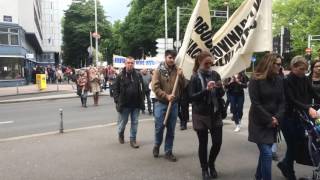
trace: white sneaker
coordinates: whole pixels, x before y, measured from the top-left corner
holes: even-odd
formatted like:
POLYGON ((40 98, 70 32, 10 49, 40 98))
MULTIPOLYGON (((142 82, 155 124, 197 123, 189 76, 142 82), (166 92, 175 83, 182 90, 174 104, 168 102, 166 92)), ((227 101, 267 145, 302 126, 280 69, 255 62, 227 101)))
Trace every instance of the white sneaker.
POLYGON ((237 125, 234 131, 235 132, 239 132, 241 128, 240 125, 237 125))

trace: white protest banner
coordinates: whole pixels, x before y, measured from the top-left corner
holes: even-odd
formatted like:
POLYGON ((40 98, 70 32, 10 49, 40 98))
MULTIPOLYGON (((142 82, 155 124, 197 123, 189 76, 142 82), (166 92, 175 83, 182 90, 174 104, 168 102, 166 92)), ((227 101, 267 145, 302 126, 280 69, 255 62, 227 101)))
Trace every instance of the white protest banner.
MULTIPOLYGON (((155 57, 148 57, 144 60, 135 60, 135 69, 156 69, 160 63, 161 62, 161 58, 155 57)), ((115 55, 113 57, 113 67, 117 68, 121 68, 125 67, 125 63, 126 57, 115 55)))
POLYGON ((215 58, 215 65, 213 69, 217 71, 221 76, 224 79, 244 70, 250 65, 253 52, 257 52, 272 51, 272 1, 268 0, 246 0, 214 36, 211 40, 208 40, 208 36, 212 36, 210 16, 208 4, 207 0, 199 0, 188 25, 182 46, 177 57, 177 63, 183 63, 182 67, 187 78, 191 76, 195 58, 201 51, 205 50, 211 52, 215 58))
POLYGON ((208 0, 198 0, 198 1, 194 9, 188 24, 185 34, 182 46, 177 56, 176 60, 179 67, 183 69, 184 74, 187 78, 191 77, 195 58, 202 50, 211 51, 208 47, 212 47, 212 36, 210 12, 209 7, 208 0))

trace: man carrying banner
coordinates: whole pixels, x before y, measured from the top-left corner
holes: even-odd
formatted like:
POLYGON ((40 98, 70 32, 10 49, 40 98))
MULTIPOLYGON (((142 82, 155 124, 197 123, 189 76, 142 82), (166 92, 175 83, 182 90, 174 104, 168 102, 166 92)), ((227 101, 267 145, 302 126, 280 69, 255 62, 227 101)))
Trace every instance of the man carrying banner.
POLYGON ((154 112, 155 118, 155 142, 153 151, 153 155, 155 158, 159 157, 159 150, 162 143, 163 137, 164 128, 167 127, 167 131, 165 141, 165 148, 164 146, 165 154, 165 158, 172 162, 176 162, 177 158, 172 153, 174 137, 176 124, 178 113, 178 105, 177 100, 180 95, 181 90, 184 86, 185 79, 181 69, 178 69, 175 63, 177 52, 173 50, 167 50, 165 53, 165 62, 162 62, 159 66, 154 72, 152 80, 152 90, 155 92, 156 96, 155 108, 154 112), (171 109, 168 119, 166 126, 164 125, 164 121, 169 102, 173 103, 171 109), (179 83, 177 87, 177 90, 174 94, 173 92, 175 81, 178 76, 179 80, 179 83))

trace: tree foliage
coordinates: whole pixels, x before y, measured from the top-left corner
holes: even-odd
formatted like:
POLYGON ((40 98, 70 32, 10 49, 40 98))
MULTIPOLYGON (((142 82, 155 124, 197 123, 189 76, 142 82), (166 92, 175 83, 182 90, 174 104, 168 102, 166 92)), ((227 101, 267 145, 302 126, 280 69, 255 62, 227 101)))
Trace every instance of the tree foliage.
MULTIPOLYGON (((82 3, 75 3, 71 4, 69 9, 65 11, 65 17, 63 23, 63 47, 62 45, 63 52, 63 56, 64 64, 69 65, 76 67, 80 67, 81 61, 84 65, 84 63, 88 58, 88 54, 87 49, 90 45, 90 33, 95 31, 94 21, 95 17, 94 12, 94 0, 90 0, 88 1, 82 0, 82 3)), ((112 37, 111 26, 110 22, 107 21, 103 8, 98 1, 98 6, 97 10, 98 16, 98 31, 101 36, 100 41, 104 42, 112 37)), ((98 50, 105 55, 105 51, 104 51, 106 47, 104 43, 102 43, 98 50)), ((93 46, 95 42, 93 38, 93 46)))
MULTIPOLYGON (((308 34, 316 35, 320 35, 320 15, 319 17, 320 11, 320 1, 316 0, 275 0, 273 6, 273 22, 274 34, 279 34, 280 32, 281 26, 288 27, 290 28, 293 48, 293 54, 296 55, 300 54, 304 54, 308 44, 308 34)), ((315 46, 313 47, 314 53, 312 54, 316 54, 316 50, 320 48, 319 43, 314 43, 315 46)))

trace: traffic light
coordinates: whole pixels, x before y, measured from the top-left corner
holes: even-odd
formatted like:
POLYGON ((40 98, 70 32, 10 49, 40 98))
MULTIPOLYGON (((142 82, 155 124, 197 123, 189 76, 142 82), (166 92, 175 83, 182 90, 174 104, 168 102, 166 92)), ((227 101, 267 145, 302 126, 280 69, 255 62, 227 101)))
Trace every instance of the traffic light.
POLYGON ((288 28, 284 28, 283 41, 283 54, 286 55, 284 54, 288 54, 292 51, 291 44, 291 37, 290 30, 288 28))

